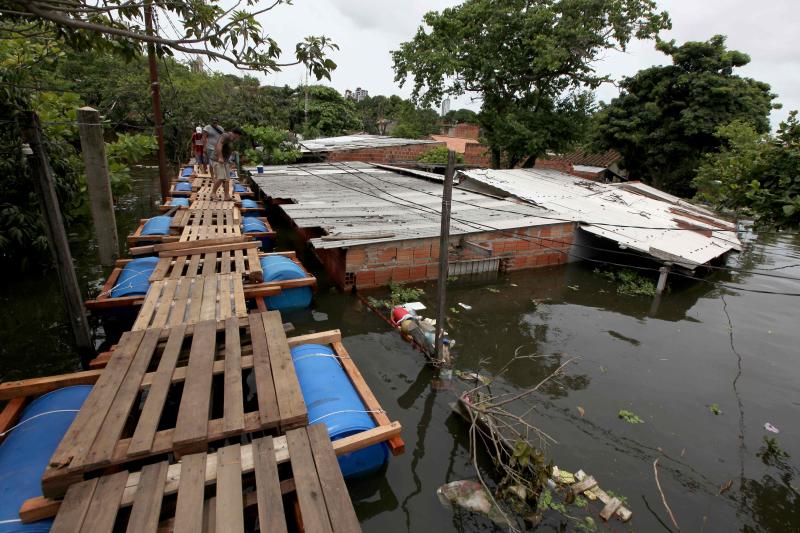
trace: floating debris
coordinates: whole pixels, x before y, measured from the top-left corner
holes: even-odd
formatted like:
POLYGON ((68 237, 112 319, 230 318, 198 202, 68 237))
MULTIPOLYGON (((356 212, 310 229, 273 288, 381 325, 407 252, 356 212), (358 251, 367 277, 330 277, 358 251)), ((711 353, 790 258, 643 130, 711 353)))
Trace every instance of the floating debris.
POLYGON ((723 413, 722 412, 718 405, 719 404, 714 403, 709 406, 709 410, 715 415, 719 415, 723 413))
POLYGON ((472 308, 472 306, 459 302, 458 305, 464 309, 467 310, 471 310, 472 308))
POLYGON ((450 507, 457 506, 469 511, 483 514, 495 522, 504 524, 505 520, 500 509, 492 502, 490 495, 481 483, 473 480, 459 480, 440 486, 437 490, 437 496, 441 504, 446 507, 450 507))
POLYGON ((316 322, 327 321, 329 316, 325 313, 312 310, 311 312, 313 320, 318 321, 316 322))
POLYGON ((467 381, 472 381, 479 382, 484 385, 490 383, 491 379, 488 377, 475 372, 468 372, 457 370, 455 370, 455 375, 461 379, 467 381))
MULTIPOLYGON (((591 501, 599 501, 605 505, 600 512, 600 517, 607 521, 613 516, 617 516, 623 522, 630 520, 633 514, 624 504, 626 499, 613 493, 602 490, 595 479, 581 470, 573 474, 554 466, 552 472, 552 481, 558 485, 569 487, 572 494, 576 499, 582 494, 591 501)), ((582 502, 579 507, 584 507, 582 502)))
POLYGON ((775 426, 768 422, 763 425, 766 430, 776 434, 780 433, 780 430, 775 426))
POLYGON ((618 417, 631 424, 641 424, 645 422, 637 415, 631 411, 625 410, 623 409, 618 412, 618 417))

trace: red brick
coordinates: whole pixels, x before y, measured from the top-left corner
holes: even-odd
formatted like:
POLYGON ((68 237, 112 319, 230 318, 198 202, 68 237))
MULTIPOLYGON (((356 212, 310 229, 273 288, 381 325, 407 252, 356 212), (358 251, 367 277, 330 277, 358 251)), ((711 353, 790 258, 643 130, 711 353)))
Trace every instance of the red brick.
POLYGON ((413 249, 413 256, 415 264, 426 263, 430 260, 431 254, 431 245, 429 244, 426 246, 418 246, 413 249))
POLYGON ((404 249, 400 248, 402 249, 397 249, 396 259, 399 264, 405 264, 409 263, 413 261, 414 255, 413 250, 409 249, 404 249))
POLYGON ((374 271, 375 285, 380 286, 386 285, 392 278, 392 269, 383 269, 374 271))
POLYGON ((410 271, 410 267, 395 267, 392 271, 392 280, 396 282, 402 282, 407 281, 411 279, 410 271))
POLYGON ((426 279, 427 265, 420 265, 416 266, 410 268, 410 279, 415 280, 421 280, 426 279))
POLYGON ((429 279, 433 279, 438 277, 438 264, 430 264, 426 266, 426 278, 429 279))
POLYGON ((356 287, 369 287, 375 285, 375 276, 374 272, 363 271, 356 274, 356 287))
POLYGON ((395 259, 397 254, 397 248, 393 247, 379 249, 377 256, 378 262, 387 262, 391 261, 395 259))

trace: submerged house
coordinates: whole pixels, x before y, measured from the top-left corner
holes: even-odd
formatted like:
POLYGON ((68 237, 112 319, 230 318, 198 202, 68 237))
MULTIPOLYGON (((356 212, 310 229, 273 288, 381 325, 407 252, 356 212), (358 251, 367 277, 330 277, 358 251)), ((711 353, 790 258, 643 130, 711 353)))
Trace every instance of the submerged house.
POLYGON ((430 149, 436 147, 444 147, 446 143, 428 139, 410 139, 364 133, 343 136, 305 140, 300 143, 301 155, 301 162, 338 161, 358 161, 391 164, 415 160, 430 149))
MULTIPOLYGON (((588 257, 598 250, 624 250, 624 253, 691 271, 741 247, 734 225, 715 217, 713 213, 639 183, 605 184, 549 169, 477 170, 457 172, 452 201, 451 231, 449 245, 450 275, 524 269, 559 264, 588 257)), ((359 162, 331 162, 268 167, 261 173, 250 172, 261 193, 300 231, 333 280, 341 288, 367 288, 402 282, 435 279, 438 275, 442 175, 416 170, 359 162)))

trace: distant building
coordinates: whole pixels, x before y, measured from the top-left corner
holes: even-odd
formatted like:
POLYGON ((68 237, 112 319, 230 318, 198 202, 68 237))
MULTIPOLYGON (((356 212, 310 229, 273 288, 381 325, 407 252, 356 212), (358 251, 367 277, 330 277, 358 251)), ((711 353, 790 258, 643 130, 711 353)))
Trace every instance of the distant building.
POLYGON ((548 153, 545 157, 536 159, 535 167, 557 170, 595 181, 608 182, 617 182, 629 180, 627 172, 619 166, 621 155, 612 149, 601 153, 589 153, 579 149, 572 152, 560 154, 548 153))
POLYGON ((451 104, 449 99, 444 99, 441 104, 441 116, 443 117, 449 113, 451 104))
POLYGON ((368 91, 359 87, 354 91, 348 90, 350 89, 345 90, 344 95, 346 99, 351 99, 359 102, 363 100, 369 96, 368 91))
POLYGON ((196 57, 198 58, 192 59, 189 63, 190 71, 194 73, 204 73, 205 69, 203 59, 200 57, 196 57))

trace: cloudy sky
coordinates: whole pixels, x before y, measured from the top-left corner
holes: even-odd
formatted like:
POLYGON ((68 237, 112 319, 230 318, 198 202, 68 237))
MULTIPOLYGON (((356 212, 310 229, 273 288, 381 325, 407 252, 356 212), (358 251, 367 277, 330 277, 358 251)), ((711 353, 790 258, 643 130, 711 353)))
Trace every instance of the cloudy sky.
MULTIPOLYGON (((342 48, 331 56, 338 64, 331 81, 326 83, 341 91, 359 86, 368 90, 371 95, 410 94, 407 86, 401 89, 394 81, 390 52, 413 36, 426 11, 437 10, 460 3, 452 0, 295 0, 292 6, 279 6, 261 18, 262 24, 287 52, 292 52, 295 43, 307 35, 328 35, 342 48)), ((772 114, 773 127, 793 109, 800 109, 800 56, 797 52, 797 29, 800 25, 800 1, 790 0, 661 0, 660 7, 669 11, 674 28, 662 36, 680 42, 688 40, 704 40, 717 33, 728 36, 728 46, 750 54, 752 62, 739 73, 769 83, 784 107, 772 114)), ((596 65, 597 70, 618 79, 654 64, 664 64, 666 56, 655 51, 652 42, 634 42, 625 53, 612 52, 596 65)), ((264 83, 296 85, 304 78, 303 68, 290 68, 285 71, 261 77, 264 83)), ((608 101, 616 95, 616 89, 610 84, 598 89, 598 99, 608 101)), ((479 104, 463 98, 451 106, 478 109, 479 104)), ((218 63, 209 66, 220 71, 231 71, 228 67, 218 63)))

